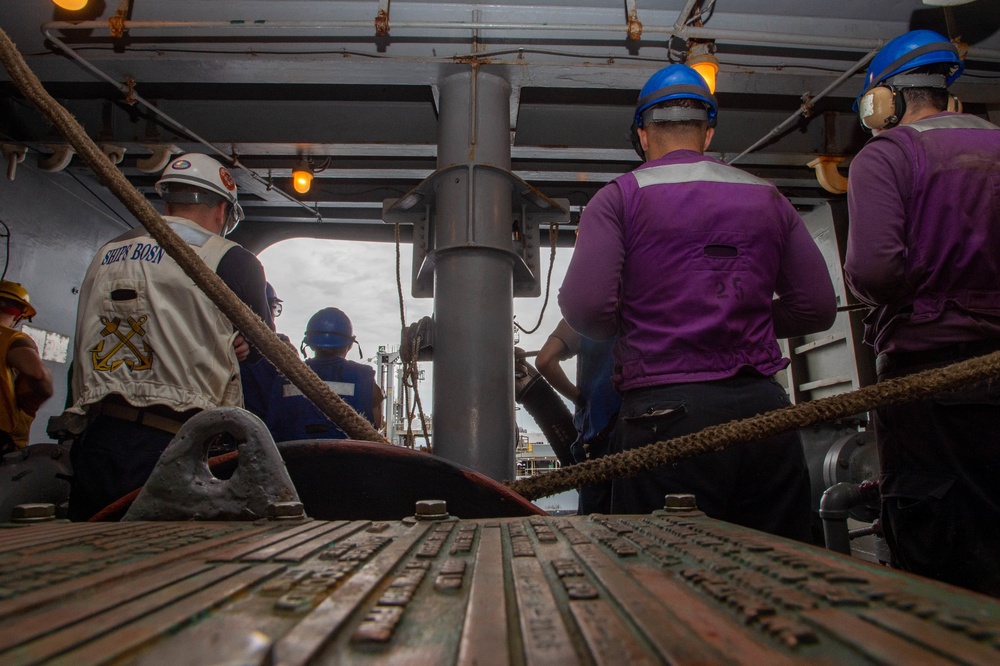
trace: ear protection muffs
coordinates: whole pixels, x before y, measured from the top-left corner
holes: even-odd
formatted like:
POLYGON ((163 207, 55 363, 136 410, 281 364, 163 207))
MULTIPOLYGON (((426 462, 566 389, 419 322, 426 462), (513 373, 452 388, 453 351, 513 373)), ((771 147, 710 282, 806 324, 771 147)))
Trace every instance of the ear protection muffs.
MULTIPOLYGON (((906 111, 904 97, 901 91, 906 88, 936 88, 945 89, 947 85, 946 77, 940 74, 926 73, 904 73, 888 78, 882 83, 865 92, 858 101, 858 112, 862 125, 874 131, 893 127, 899 123, 906 111)), ((952 95, 949 95, 948 111, 952 110, 952 95)))
POLYGON ((862 125, 872 130, 879 130, 893 127, 898 123, 905 113, 905 103, 904 98, 900 91, 891 86, 880 85, 874 88, 863 95, 858 103, 858 112, 862 125))
MULTIPOLYGON (((859 102, 858 111, 862 125, 873 130, 879 130, 894 127, 904 115, 906 109, 904 97, 899 89, 891 86, 878 86, 863 95, 859 102)), ((957 96, 949 93, 945 111, 953 113, 962 113, 963 105, 957 96)))

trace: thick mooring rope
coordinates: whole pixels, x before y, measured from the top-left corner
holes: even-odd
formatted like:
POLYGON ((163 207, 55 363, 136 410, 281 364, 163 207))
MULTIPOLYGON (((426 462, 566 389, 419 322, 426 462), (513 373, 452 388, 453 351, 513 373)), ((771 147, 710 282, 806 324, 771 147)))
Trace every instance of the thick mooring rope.
POLYGON ((386 441, 376 429, 338 396, 272 331, 225 284, 176 234, 142 195, 135 189, 89 137, 71 114, 47 93, 39 80, 28 66, 7 34, 0 28, 0 58, 16 86, 56 127, 87 163, 105 186, 119 199, 195 283, 229 319, 244 336, 262 353, 310 400, 351 438, 376 442, 386 441))
POLYGON ((1000 377, 1000 351, 988 355, 878 383, 855 391, 779 409, 747 419, 709 427, 701 431, 629 451, 582 463, 509 484, 510 488, 530 500, 613 479, 633 477, 644 471, 666 465, 673 465, 701 454, 773 436, 781 433, 895 404, 916 401, 935 394, 951 391, 971 383, 1000 377))

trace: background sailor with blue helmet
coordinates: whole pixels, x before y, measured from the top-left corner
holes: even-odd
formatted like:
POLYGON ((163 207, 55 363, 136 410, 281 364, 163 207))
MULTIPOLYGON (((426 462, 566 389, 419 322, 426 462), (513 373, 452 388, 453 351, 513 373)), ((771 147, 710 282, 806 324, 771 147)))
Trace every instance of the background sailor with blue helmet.
MULTIPOLYGON (((826 330, 835 319, 836 299, 823 257, 794 208, 770 183, 704 155, 714 132, 718 107, 703 78, 686 65, 672 65, 655 73, 642 89, 634 114, 633 143, 646 163, 602 188, 585 208, 572 259, 558 297, 563 316, 581 335, 600 340, 616 336, 614 382, 624 397, 616 429, 615 450, 627 450, 788 405, 787 394, 772 376, 787 365, 776 339, 826 330)), ((662 508, 665 493, 695 493, 699 507, 713 517, 800 540, 811 540, 808 476, 798 435, 793 433, 707 455, 613 483, 612 513, 646 513, 662 508)))
MULTIPOLYGON (((60 420, 76 438, 70 452, 74 472, 69 505, 70 519, 83 520, 145 483, 160 456, 184 421, 203 409, 243 405, 238 362, 256 355, 214 303, 203 293, 141 225, 102 246, 87 271, 80 290, 70 391, 70 405, 60 420)), ((274 326, 265 300, 263 267, 254 255, 225 237, 242 218, 234 178, 222 164, 207 155, 190 153, 171 160, 155 186, 166 206, 165 222, 267 325, 274 326)))
MULTIPOLYGON (((356 343, 351 321, 342 310, 330 306, 317 312, 309 319, 301 351, 306 355, 306 347, 311 348, 316 355, 305 362, 342 399, 377 428, 382 428, 382 404, 385 396, 375 381, 375 373, 373 367, 345 359, 356 343)), ((346 434, 317 408, 293 385, 280 376, 272 388, 265 421, 276 442, 309 439, 346 439, 346 434)))
MULTIPOLYGON (((957 112, 961 107, 946 89, 964 70, 955 45, 936 32, 916 29, 892 40, 873 58, 856 105, 862 123, 875 134, 851 163, 848 188, 849 232, 845 266, 846 281, 858 298, 874 307, 865 321, 865 340, 875 347, 879 382, 1000 350, 1000 128, 978 117, 957 112)), ((1000 384, 992 381, 922 401, 875 410, 873 419, 880 460, 881 524, 896 567, 1000 597, 1000 530, 1000 384)))
MULTIPOLYGON (((240 361, 241 379, 244 397, 244 408, 265 420, 272 384, 277 381, 281 381, 280 374, 272 363, 266 358, 261 358, 255 362, 249 361, 240 361)), ((265 297, 274 322, 283 313, 283 300, 279 298, 274 287, 270 282, 265 282, 265 297)), ((277 332, 277 337, 294 349, 294 345, 286 334, 277 332)))

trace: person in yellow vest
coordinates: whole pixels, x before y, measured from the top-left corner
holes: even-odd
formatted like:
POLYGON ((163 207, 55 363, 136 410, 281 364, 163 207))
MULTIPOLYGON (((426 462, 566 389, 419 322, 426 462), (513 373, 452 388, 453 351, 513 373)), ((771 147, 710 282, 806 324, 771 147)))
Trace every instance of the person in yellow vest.
MULTIPOLYGON (((139 227, 103 245, 91 263, 81 287, 75 339, 70 406, 63 415, 63 424, 76 436, 70 452, 75 476, 71 488, 69 518, 83 521, 145 483, 165 448, 184 422, 200 411, 225 406, 244 406, 238 361, 257 357, 217 306, 203 293, 144 228, 139 227)), ((209 156, 191 153, 177 157, 167 166, 155 187, 166 205, 165 221, 220 278, 273 330, 273 322, 266 298, 264 270, 254 255, 225 237, 243 217, 234 180, 226 168, 209 156)))
POLYGON ((14 327, 23 319, 31 319, 37 312, 30 302, 29 293, 21 284, 3 279, 0 283, 0 361, 4 366, 0 376, 0 453, 8 453, 24 447, 28 444, 29 431, 37 411, 53 394, 52 374, 43 363, 34 339, 14 327))

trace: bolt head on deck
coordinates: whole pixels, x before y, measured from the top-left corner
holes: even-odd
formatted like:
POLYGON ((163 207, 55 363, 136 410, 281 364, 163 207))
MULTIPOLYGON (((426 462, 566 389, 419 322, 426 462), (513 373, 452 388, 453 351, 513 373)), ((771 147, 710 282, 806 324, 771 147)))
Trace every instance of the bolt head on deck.
POLYGON ((421 500, 416 502, 415 514, 418 520, 438 520, 448 518, 447 505, 444 500, 421 500))
POLYGON ((288 501, 290 502, 278 502, 267 505, 267 517, 271 520, 284 520, 299 519, 305 517, 303 504, 300 502, 288 501))
POLYGON ((666 494, 664 509, 667 511, 696 511, 697 507, 695 495, 691 494, 666 494))
POLYGON ((17 523, 25 523, 49 521, 55 519, 55 505, 51 503, 26 503, 13 506, 11 513, 11 521, 17 523))

